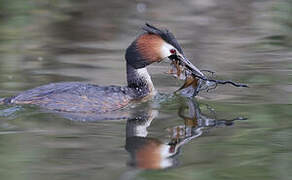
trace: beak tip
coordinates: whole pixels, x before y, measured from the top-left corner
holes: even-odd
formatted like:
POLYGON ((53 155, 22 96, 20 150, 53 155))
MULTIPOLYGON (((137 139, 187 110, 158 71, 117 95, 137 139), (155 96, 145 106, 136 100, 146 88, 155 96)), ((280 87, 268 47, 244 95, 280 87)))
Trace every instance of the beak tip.
POLYGON ((194 73, 196 75, 198 75, 202 77, 205 77, 205 75, 195 66, 185 57, 184 56, 182 61, 189 67, 193 74, 194 73))

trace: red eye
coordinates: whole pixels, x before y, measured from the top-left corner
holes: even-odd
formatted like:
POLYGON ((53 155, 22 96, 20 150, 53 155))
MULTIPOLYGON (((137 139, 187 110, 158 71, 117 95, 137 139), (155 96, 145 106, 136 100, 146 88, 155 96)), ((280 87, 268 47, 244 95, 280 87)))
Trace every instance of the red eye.
POLYGON ((175 49, 171 49, 170 52, 172 54, 176 54, 176 50, 175 49))

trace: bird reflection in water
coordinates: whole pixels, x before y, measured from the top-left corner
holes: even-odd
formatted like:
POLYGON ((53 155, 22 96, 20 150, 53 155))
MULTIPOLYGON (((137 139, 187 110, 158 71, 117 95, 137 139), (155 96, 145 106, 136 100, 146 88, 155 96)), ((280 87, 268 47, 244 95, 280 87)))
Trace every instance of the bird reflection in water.
POLYGON ((181 106, 179 110, 178 114, 183 120, 184 124, 167 129, 170 134, 170 138, 168 142, 163 142, 157 138, 147 137, 148 132, 147 129, 150 125, 153 119, 157 116, 158 112, 155 110, 151 110, 151 109, 147 112, 142 113, 135 118, 127 120, 126 131, 126 144, 125 149, 130 153, 130 158, 129 165, 132 166, 143 169, 162 169, 172 167, 178 165, 177 156, 179 151, 182 146, 187 143, 203 134, 205 129, 221 126, 228 126, 233 125, 234 121, 239 120, 245 120, 245 118, 240 117, 230 120, 218 120, 215 118, 211 118, 201 112, 199 105, 195 99, 187 99, 187 106, 181 106))

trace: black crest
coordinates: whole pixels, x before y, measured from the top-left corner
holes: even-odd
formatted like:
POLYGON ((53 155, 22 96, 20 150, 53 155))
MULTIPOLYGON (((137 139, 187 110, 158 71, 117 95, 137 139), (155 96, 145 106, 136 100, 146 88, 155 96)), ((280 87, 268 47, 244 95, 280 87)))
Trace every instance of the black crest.
POLYGON ((143 26, 143 30, 144 30, 149 33, 152 34, 158 35, 165 41, 173 46, 182 54, 183 54, 182 48, 181 47, 177 41, 175 37, 169 30, 165 29, 162 30, 155 27, 154 26, 147 23, 146 23, 144 27, 143 26))

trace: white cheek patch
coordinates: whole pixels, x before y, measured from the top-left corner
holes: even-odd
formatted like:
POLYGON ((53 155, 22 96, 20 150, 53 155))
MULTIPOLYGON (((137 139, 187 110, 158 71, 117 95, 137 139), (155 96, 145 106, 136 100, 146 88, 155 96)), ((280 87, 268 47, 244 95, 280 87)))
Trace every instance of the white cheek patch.
POLYGON ((171 55, 170 51, 171 49, 175 49, 173 46, 165 42, 164 42, 161 47, 161 51, 160 52, 162 59, 167 57, 171 55))

